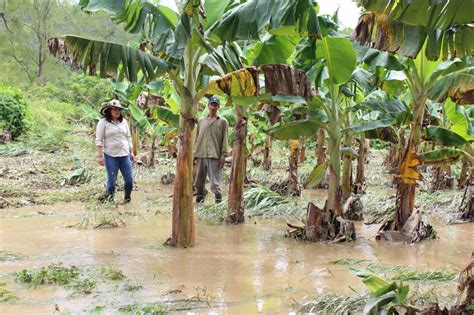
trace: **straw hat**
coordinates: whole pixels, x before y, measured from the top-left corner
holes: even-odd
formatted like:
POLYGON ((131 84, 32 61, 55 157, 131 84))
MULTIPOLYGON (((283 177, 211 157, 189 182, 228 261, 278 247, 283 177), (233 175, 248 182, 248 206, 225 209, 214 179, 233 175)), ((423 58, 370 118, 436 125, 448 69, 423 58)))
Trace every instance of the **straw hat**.
POLYGON ((104 115, 106 110, 109 108, 118 108, 122 110, 126 109, 126 108, 122 106, 119 100, 112 100, 108 102, 106 106, 103 107, 100 111, 101 114, 104 115))

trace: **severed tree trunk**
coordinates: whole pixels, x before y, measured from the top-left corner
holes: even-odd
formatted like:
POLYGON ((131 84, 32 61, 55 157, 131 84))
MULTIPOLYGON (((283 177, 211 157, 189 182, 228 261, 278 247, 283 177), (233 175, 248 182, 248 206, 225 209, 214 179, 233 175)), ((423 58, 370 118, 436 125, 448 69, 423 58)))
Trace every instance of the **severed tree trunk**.
POLYGON ((393 167, 394 164, 398 164, 398 162, 396 161, 398 149, 399 148, 398 144, 393 144, 393 143, 389 146, 387 154, 383 162, 383 164, 389 166, 389 167, 393 167))
POLYGON ((245 144, 247 133, 247 117, 243 117, 244 109, 241 105, 235 105, 236 109, 235 113, 236 121, 234 128, 235 135, 234 137, 232 153, 232 165, 229 184, 228 205, 228 215, 227 222, 235 224, 242 223, 245 219, 244 214, 243 195, 244 181, 246 173, 246 167, 245 144))
POLYGON ((336 218, 331 210, 328 210, 326 205, 322 210, 310 202, 308 203, 305 227, 305 233, 304 233, 306 240, 314 242, 319 241, 325 241, 338 242, 355 240, 356 236, 355 227, 353 223, 340 217, 336 218))
POLYGON ((458 217, 461 220, 474 220, 474 184, 473 186, 472 184, 467 186, 460 207, 460 213, 458 217))
POLYGON ((462 167, 460 175, 458 181, 458 188, 460 188, 461 189, 466 187, 466 185, 468 185, 469 174, 470 162, 466 159, 464 159, 462 165, 462 167))
POLYGON ((301 145, 300 146, 299 159, 299 163, 304 163, 306 158, 306 143, 305 138, 301 138, 300 141, 301 145))
POLYGON ((440 165, 437 165, 433 167, 432 172, 432 189, 435 190, 452 189, 454 185, 454 179, 452 178, 452 174, 450 165, 444 164, 440 165))
POLYGON ((365 191, 366 187, 365 166, 368 160, 367 158, 368 154, 368 150, 370 142, 370 140, 365 138, 365 134, 363 133, 361 134, 360 143, 358 154, 357 167, 355 183, 354 184, 354 192, 357 194, 365 191))
POLYGON ((300 148, 300 141, 293 138, 290 142, 290 147, 289 170, 288 193, 288 194, 293 196, 300 195, 300 191, 298 185, 298 164, 300 148))
POLYGON ((266 135, 264 151, 263 168, 265 170, 271 170, 272 166, 271 153, 272 143, 273 137, 269 134, 267 133, 266 135))

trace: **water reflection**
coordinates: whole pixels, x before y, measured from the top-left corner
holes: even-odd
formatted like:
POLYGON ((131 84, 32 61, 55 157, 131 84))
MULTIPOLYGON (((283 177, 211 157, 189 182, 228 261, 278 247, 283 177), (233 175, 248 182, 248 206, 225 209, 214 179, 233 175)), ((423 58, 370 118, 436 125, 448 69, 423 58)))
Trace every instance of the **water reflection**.
MULTIPOLYGON (((222 310, 230 313, 289 312, 293 300, 326 292, 351 293, 351 288, 362 289, 364 285, 348 271, 348 266, 330 265, 330 261, 345 258, 369 259, 379 263, 441 268, 449 264, 455 267, 462 266, 474 247, 474 231, 471 224, 448 226, 433 222, 441 239, 413 245, 374 242, 368 237, 370 229, 360 224, 356 226, 362 239, 348 244, 332 244, 306 243, 284 238, 285 222, 281 219, 265 220, 257 219, 238 226, 209 226, 198 223, 196 247, 191 249, 175 249, 162 246, 171 229, 169 216, 133 217, 126 219, 127 228, 104 230, 79 230, 65 227, 77 221, 77 217, 60 216, 2 219, 0 239, 1 249, 24 254, 29 257, 14 262, 0 261, 0 273, 4 275, 21 269, 43 266, 60 261, 68 265, 109 265, 117 267, 129 278, 141 284, 144 288, 132 296, 125 293, 103 292, 94 296, 70 298, 68 292, 58 288, 44 287, 32 291, 12 284, 21 299, 0 306, 0 313, 25 313, 51 311, 56 303, 64 309, 89 310, 91 306, 112 301, 117 305, 136 302, 145 303, 189 297, 199 294, 202 298, 226 303, 222 310)), ((12 282, 6 275, 5 280, 12 282)))

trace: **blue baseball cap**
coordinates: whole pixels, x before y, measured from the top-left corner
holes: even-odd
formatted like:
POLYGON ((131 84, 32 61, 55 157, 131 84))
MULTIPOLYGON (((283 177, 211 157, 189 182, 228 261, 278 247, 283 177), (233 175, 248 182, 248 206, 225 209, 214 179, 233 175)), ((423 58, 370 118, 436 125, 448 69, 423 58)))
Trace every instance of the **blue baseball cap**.
POLYGON ((220 101, 218 97, 214 96, 213 96, 209 98, 208 104, 215 103, 220 106, 220 101))

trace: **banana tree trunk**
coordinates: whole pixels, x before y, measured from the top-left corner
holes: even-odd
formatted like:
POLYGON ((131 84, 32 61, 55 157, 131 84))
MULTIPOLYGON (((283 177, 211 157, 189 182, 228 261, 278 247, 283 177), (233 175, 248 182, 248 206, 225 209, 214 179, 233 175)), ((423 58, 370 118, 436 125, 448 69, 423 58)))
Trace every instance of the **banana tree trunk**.
POLYGON ((272 143, 273 137, 269 134, 267 133, 266 135, 264 151, 263 168, 265 170, 271 170, 272 165, 271 154, 272 143))
POLYGON ((289 170, 289 176, 288 189, 289 195, 299 195, 300 193, 298 187, 298 164, 300 148, 300 144, 299 140, 293 139, 291 140, 290 141, 290 147, 289 170))
POLYGON ((402 161, 405 150, 406 138, 405 134, 406 128, 401 128, 399 134, 399 141, 397 146, 395 147, 397 148, 395 152, 394 153, 395 159, 393 165, 398 168, 400 165, 400 164, 402 161))
POLYGON ((365 191, 366 184, 365 173, 365 167, 367 160, 367 155, 369 146, 369 142, 370 140, 365 138, 365 134, 363 133, 362 132, 360 139, 360 144, 358 152, 357 169, 356 177, 354 185, 357 189, 356 193, 359 193, 365 191))
MULTIPOLYGON (((414 208, 416 184, 408 184, 403 181, 399 183, 397 190, 397 195, 395 211, 395 226, 397 230, 401 230, 412 213, 414 208)), ((418 155, 419 146, 421 139, 421 127, 425 109, 426 97, 421 94, 420 97, 413 95, 414 99, 414 118, 411 125, 409 140, 404 151, 404 158, 410 150, 413 154, 418 155)), ((401 175, 403 161, 403 157, 399 163, 399 175, 401 175)), ((411 169, 418 172, 418 166, 411 166, 411 169)), ((400 138, 400 144, 402 141, 400 136, 400 138)))
POLYGON ((305 138, 302 138, 300 141, 300 146, 299 159, 299 163, 304 163, 306 158, 306 143, 305 138))
MULTIPOLYGON (((350 156, 345 155, 344 158, 343 162, 342 185, 342 202, 343 202, 348 199, 351 193, 352 189, 352 160, 350 156)), ((347 148, 351 147, 352 143, 352 136, 353 135, 348 132, 347 131, 344 135, 344 147, 348 147, 347 148)))
POLYGON ((192 134, 196 123, 196 119, 191 117, 183 117, 183 114, 180 118, 177 151, 178 149, 176 173, 174 185, 173 202, 172 229, 172 233, 170 245, 175 246, 189 247, 194 246, 195 240, 195 230, 193 204, 192 202, 193 194, 192 186, 193 162, 193 149, 192 134))
POLYGON ((326 161, 325 142, 325 133, 323 128, 320 128, 316 135, 316 141, 317 145, 316 146, 316 152, 317 164, 319 165, 326 161))
POLYGON ((338 216, 342 215, 341 198, 340 173, 340 141, 338 136, 339 132, 339 127, 334 128, 338 130, 333 132, 335 133, 329 136, 329 153, 330 157, 329 172, 329 181, 328 190, 327 209, 332 211, 338 216))
POLYGON ((181 98, 181 106, 178 132, 177 155, 177 163, 175 175, 173 199, 172 228, 172 234, 167 243, 173 246, 190 247, 195 245, 195 225, 193 203, 193 144, 192 137, 195 126, 197 122, 196 115, 198 102, 200 97, 196 91, 197 73, 199 73, 201 65, 198 61, 200 53, 200 49, 194 49, 192 40, 188 40, 185 48, 183 61, 185 70, 185 76, 183 81, 170 72, 177 90, 181 98))
POLYGON ((155 161, 156 143, 156 137, 154 136, 152 136, 151 150, 150 159, 150 167, 154 167, 155 161))
POLYGON ((130 131, 131 129, 131 135, 133 148, 132 150, 135 156, 139 155, 138 154, 138 148, 140 144, 140 132, 138 128, 139 127, 134 126, 132 122, 130 122, 131 126, 130 131))
POLYGON ((244 116, 244 108, 240 105, 235 105, 235 114, 236 122, 234 128, 235 137, 234 137, 232 153, 232 165, 230 177, 228 200, 228 222, 235 224, 242 223, 245 219, 244 215, 243 192, 244 181, 246 173, 246 167, 245 144, 247 133, 247 117, 244 116))

